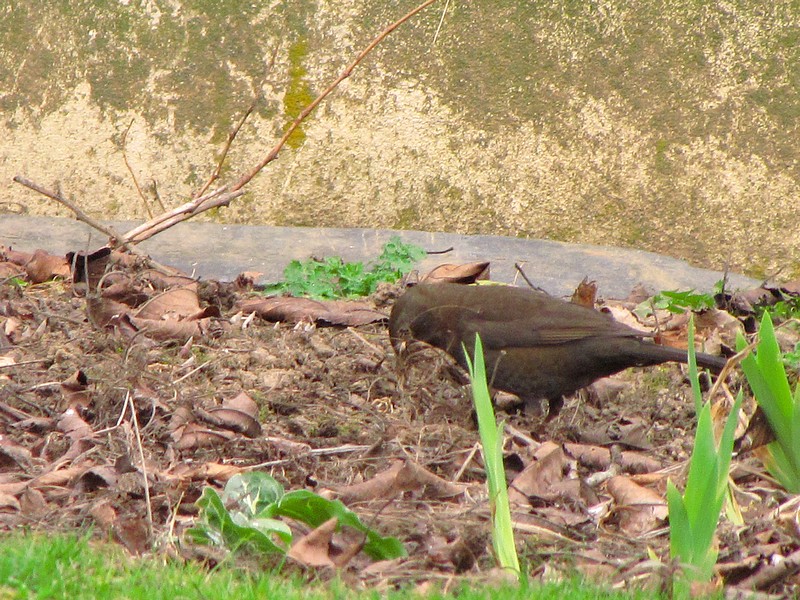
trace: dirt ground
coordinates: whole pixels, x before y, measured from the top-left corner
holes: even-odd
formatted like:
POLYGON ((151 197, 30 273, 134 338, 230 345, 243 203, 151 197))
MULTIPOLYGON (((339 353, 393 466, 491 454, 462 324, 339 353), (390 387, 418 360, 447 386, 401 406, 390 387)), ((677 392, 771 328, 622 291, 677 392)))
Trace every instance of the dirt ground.
MULTIPOLYGON (((182 535, 198 516, 195 502, 207 484, 220 489, 231 475, 253 469, 270 473, 289 490, 306 488, 341 500, 383 535, 398 536, 408 551, 408 558, 371 564, 362 554, 343 569, 352 585, 385 588, 403 584, 448 586, 465 578, 500 579, 494 567, 484 474, 468 385, 450 359, 434 348, 418 348, 400 365, 389 343, 385 322, 348 326, 270 322, 245 311, 242 303, 257 296, 245 283, 206 282, 195 289, 203 324, 190 336, 159 337, 134 319, 114 321, 76 284, 63 280, 31 284, 6 272, 0 291, 0 528, 30 527, 55 533, 81 531, 92 525, 98 535, 111 536, 134 553, 163 552, 186 560, 218 561, 222 551, 196 546, 182 535), (224 420, 217 411, 244 393, 256 408, 246 426, 224 420)), ((668 476, 682 488, 694 434, 695 410, 682 365, 630 370, 569 400, 560 415, 549 424, 526 414, 498 412, 506 422, 506 469, 512 489, 517 546, 532 578, 554 578, 578 572, 617 587, 665 585, 672 571, 664 496, 668 476)), ((739 525, 723 516, 719 530, 719 585, 755 587, 777 598, 797 592, 796 567, 775 573, 777 563, 792 565, 800 544, 795 503, 772 483, 754 457, 744 453, 733 460, 734 495, 744 519, 739 525)), ((139 308, 154 305, 153 282, 133 267, 116 267, 133 286, 139 308)), ((385 316, 401 288, 385 287, 369 303, 385 316)), ((740 381, 735 373, 728 383, 734 393, 740 381)))

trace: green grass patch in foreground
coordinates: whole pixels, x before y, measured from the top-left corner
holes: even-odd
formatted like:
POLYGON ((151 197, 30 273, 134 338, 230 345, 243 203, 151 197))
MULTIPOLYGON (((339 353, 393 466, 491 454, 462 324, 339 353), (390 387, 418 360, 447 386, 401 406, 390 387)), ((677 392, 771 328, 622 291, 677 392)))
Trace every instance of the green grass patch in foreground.
POLYGON ((234 563, 211 572, 196 564, 180 565, 160 559, 133 559, 120 548, 110 543, 97 543, 75 536, 13 533, 0 535, 0 599, 28 598, 147 599, 202 598, 206 600, 240 600, 278 598, 282 600, 335 599, 343 598, 359 600, 386 598, 399 600, 417 598, 471 600, 495 598, 501 600, 625 600, 630 599, 641 600, 659 598, 652 591, 633 594, 606 591, 575 581, 518 587, 483 587, 473 581, 465 583, 461 590, 448 594, 433 592, 423 595, 414 593, 413 588, 385 593, 377 591, 357 591, 338 581, 309 583, 299 577, 280 576, 267 572, 249 572, 236 568, 234 563))

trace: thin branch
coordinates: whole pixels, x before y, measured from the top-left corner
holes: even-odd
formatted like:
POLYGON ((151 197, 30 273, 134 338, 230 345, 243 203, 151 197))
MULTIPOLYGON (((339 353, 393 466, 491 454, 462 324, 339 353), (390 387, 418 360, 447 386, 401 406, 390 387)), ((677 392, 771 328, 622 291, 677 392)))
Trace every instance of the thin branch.
MULTIPOLYGON (((255 109, 258 102, 262 97, 261 91, 257 91, 251 104, 242 117, 239 122, 229 134, 216 168, 208 180, 197 193, 193 194, 193 199, 202 196, 214 182, 218 180, 221 174, 221 171, 232 144, 239 132, 241 128, 255 109)), ((279 47, 277 43, 273 49, 272 55, 269 63, 265 71, 265 79, 267 73, 271 72, 275 64, 279 47)))
POLYGON ((134 122, 133 118, 124 132, 121 143, 123 158, 125 164, 131 176, 136 189, 150 218, 152 219, 153 215, 148 201, 141 188, 134 172, 128 160, 126 149, 126 144, 127 136, 134 122))
POLYGON ((532 283, 530 279, 528 278, 519 262, 515 262, 514 267, 515 269, 521 276, 531 289, 535 289, 536 290, 540 289, 532 283))
POLYGON ((141 472, 143 481, 148 530, 149 538, 152 542, 154 527, 151 497, 147 466, 144 454, 141 434, 136 411, 130 391, 127 391, 125 399, 126 403, 129 405, 137 447, 141 465, 141 472))
POLYGON ((222 187, 161 215, 125 233, 122 240, 131 243, 139 243, 171 227, 176 224, 212 208, 226 206, 234 199, 244 194, 242 190, 230 192, 226 188, 222 187))
MULTIPOLYGON (((88 224, 109 236, 113 245, 121 245, 133 254, 145 258, 151 266, 161 267, 136 248, 134 245, 196 215, 215 207, 226 206, 234 199, 244 193, 241 189, 248 183, 270 162, 276 159, 289 137, 326 97, 345 79, 350 76, 352 72, 374 48, 398 27, 435 2, 437 0, 425 0, 424 2, 384 29, 322 93, 306 107, 289 126, 279 141, 258 165, 242 176, 230 187, 223 187, 200 196, 169 212, 158 216, 122 235, 88 216, 78 207, 56 193, 47 190, 19 176, 14 177, 15 181, 59 202, 72 210, 78 219, 88 224)), ((241 125, 253 109, 250 109, 230 138, 231 143, 241 125)), ((228 152, 228 144, 222 157, 228 152)))
POLYGON ((161 198, 158 190, 158 186, 157 182, 154 177, 152 180, 152 187, 154 198, 158 204, 161 210, 165 212, 167 210, 161 198))
POLYGON ((87 224, 105 234, 116 243, 123 243, 123 236, 112 227, 104 224, 85 213, 82 209, 56 192, 47 189, 27 179, 20 176, 14 176, 13 181, 22 185, 58 202, 71 210, 75 215, 77 219, 87 224))
POLYGON ((247 119, 251 115, 255 108, 260 96, 256 96, 251 104, 235 127, 229 134, 221 155, 214 171, 200 190, 192 196, 195 198, 202 196, 208 189, 211 185, 219 179, 222 169, 228 153, 233 142, 247 119))
POLYGON ((70 209, 75 214, 76 218, 108 236, 111 246, 122 246, 132 254, 142 259, 149 266, 165 274, 176 274, 176 270, 160 264, 152 259, 144 252, 136 247, 112 227, 101 222, 88 215, 79 207, 58 193, 47 189, 21 176, 14 176, 13 181, 56 201, 70 209))
POLYGON ((450 0, 446 0, 446 2, 442 14, 432 41, 432 46, 436 44, 437 40, 445 18, 448 8, 449 8, 450 0))
POLYGON ((350 76, 352 72, 372 50, 397 28, 437 0, 427 0, 387 27, 367 46, 339 76, 335 81, 331 84, 314 100, 307 106, 301 112, 289 126, 279 141, 262 160, 259 164, 245 174, 231 186, 231 191, 237 191, 248 183, 269 163, 275 160, 288 139, 291 135, 308 116, 343 80, 350 76))

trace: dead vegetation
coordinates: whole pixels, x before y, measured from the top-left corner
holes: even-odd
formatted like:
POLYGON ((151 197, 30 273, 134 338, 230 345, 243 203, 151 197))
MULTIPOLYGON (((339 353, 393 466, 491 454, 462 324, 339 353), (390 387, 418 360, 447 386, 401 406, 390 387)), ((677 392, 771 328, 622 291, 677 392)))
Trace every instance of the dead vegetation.
MULTIPOLYGON (((408 549, 409 557, 376 564, 358 555, 342 568, 353 584, 379 586, 448 580, 454 577, 495 578, 484 476, 470 401, 461 374, 441 352, 421 347, 402 366, 396 363, 382 319, 400 288, 387 286, 370 299, 371 322, 346 323, 350 311, 338 311, 343 323, 330 327, 332 304, 321 320, 309 313, 281 314, 277 324, 258 316, 265 300, 241 283, 166 281, 160 273, 119 260, 116 251, 87 262, 75 279, 20 285, 26 270, 10 262, 0 264, 19 273, 0 287, 0 519, 4 528, 28 527, 66 533, 93 525, 136 553, 161 552, 214 562, 220 554, 187 542, 183 535, 198 514, 194 502, 207 484, 219 488, 234 474, 251 470, 270 472, 288 489, 309 489, 341 500, 383 535, 398 536, 408 549)), ((507 414, 505 451, 518 545, 533 577, 566 575, 576 571, 614 585, 661 585, 671 572, 664 492, 667 476, 681 484, 693 439, 694 411, 682 369, 674 365, 624 373, 574 398, 550 425, 522 414, 507 414), (663 562, 649 560, 650 551, 663 562)), ((721 581, 748 587, 797 550, 796 503, 772 485, 758 461, 745 453, 734 459, 735 496, 744 517, 742 525, 723 519, 719 532, 721 581)), ((703 339, 728 346, 733 319, 723 311, 709 311, 699 318, 703 339)), ((758 586, 784 594, 794 590, 793 569, 784 569, 758 586)), ((680 339, 684 318, 662 316, 662 328, 680 339)), ((27 261, 32 274, 47 254, 41 252, 27 261)), ((56 273, 67 260, 46 257, 56 273)), ((621 319, 627 304, 610 304, 621 319)))

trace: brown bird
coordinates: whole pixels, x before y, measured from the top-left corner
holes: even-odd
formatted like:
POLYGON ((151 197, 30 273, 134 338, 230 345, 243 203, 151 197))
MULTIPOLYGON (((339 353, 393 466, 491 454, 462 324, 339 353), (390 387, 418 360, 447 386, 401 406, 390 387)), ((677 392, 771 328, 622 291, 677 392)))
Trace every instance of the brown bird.
MULTIPOLYGON (((518 395, 528 410, 539 412, 541 399, 548 399, 550 407, 548 418, 554 417, 561 408, 563 397, 601 378, 635 366, 648 366, 670 361, 687 363, 687 351, 643 341, 651 335, 618 322, 605 313, 554 298, 542 292, 510 286, 441 283, 418 285, 409 289, 396 302, 391 312, 389 328, 392 345, 399 356, 405 341, 413 338, 446 351, 465 369, 466 363, 462 342, 471 356, 474 349, 475 333, 480 334, 483 346, 488 380, 491 387, 518 395)), ((697 365, 717 371, 722 370, 726 359, 697 352, 697 365)))

